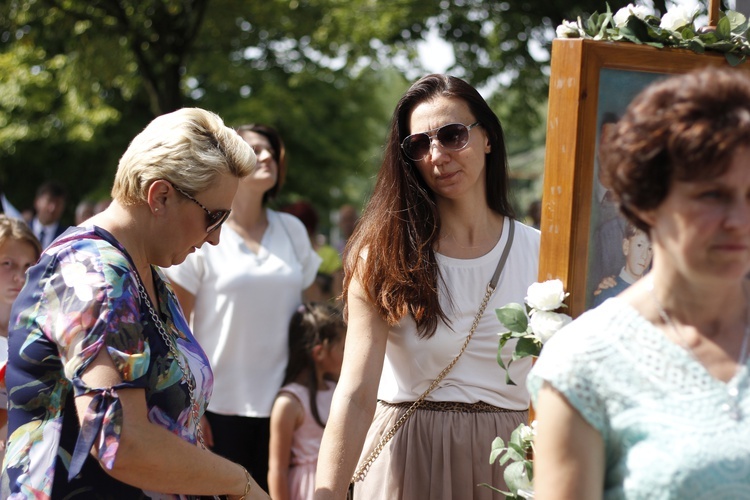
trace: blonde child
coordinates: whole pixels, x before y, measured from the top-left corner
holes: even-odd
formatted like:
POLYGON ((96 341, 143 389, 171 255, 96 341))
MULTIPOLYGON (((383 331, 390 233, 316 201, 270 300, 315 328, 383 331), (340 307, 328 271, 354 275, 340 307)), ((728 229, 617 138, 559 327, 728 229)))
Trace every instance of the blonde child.
POLYGON ((329 413, 335 384, 341 369, 346 328, 340 312, 331 305, 319 303, 301 305, 292 317, 289 329, 289 359, 283 385, 274 403, 271 415, 271 432, 268 482, 270 496, 275 500, 307 500, 313 497, 318 453, 325 423, 329 413))
POLYGON ((5 382, 5 368, 8 356, 8 331, 12 305, 24 284, 26 270, 38 260, 41 252, 41 247, 39 242, 27 225, 22 220, 0 215, 0 464, 4 455, 7 436, 7 408, 8 400, 5 382))

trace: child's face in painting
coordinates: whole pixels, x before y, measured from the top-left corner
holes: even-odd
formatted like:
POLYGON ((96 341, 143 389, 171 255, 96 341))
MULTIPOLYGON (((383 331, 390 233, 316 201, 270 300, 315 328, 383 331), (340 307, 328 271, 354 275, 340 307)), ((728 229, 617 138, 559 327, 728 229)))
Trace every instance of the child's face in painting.
POLYGON ((648 236, 644 232, 639 230, 634 236, 623 240, 623 253, 626 259, 625 267, 627 272, 639 279, 650 266, 653 254, 652 246, 648 236))
POLYGON ((36 252, 32 245, 24 241, 9 239, 0 245, 0 302, 10 305, 14 302, 25 282, 25 274, 29 267, 36 262, 36 252))

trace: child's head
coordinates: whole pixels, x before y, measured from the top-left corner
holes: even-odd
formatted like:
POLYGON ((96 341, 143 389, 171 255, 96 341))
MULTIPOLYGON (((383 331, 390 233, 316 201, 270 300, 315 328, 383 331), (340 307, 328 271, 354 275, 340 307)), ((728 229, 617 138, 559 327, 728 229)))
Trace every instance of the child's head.
POLYGON ((333 306, 322 303, 307 303, 300 306, 291 319, 289 329, 289 359, 284 384, 289 383, 296 380, 301 373, 309 369, 313 374, 337 378, 340 372, 346 328, 340 311, 333 306))
POLYGON ((18 219, 10 218, 4 215, 0 215, 0 303, 9 305, 13 303, 25 282, 25 271, 37 261, 41 253, 40 243, 25 223, 18 219))
POLYGON ((628 223, 625 230, 625 234, 623 240, 623 254, 625 257, 625 269, 635 280, 639 279, 650 266, 653 254, 652 246, 649 238, 647 234, 630 223, 628 223))
POLYGON ((289 359, 283 384, 300 381, 308 387, 310 396, 310 405, 313 417, 318 424, 324 426, 319 414, 316 397, 319 383, 324 377, 338 379, 341 368, 346 328, 341 312, 333 306, 323 303, 307 303, 300 306, 291 318, 289 330, 289 359))

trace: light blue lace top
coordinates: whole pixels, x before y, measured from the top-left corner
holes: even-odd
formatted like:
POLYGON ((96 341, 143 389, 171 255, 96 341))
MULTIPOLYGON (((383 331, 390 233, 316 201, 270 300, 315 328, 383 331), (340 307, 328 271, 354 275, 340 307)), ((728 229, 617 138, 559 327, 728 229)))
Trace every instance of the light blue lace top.
POLYGON ((542 382, 547 381, 566 398, 603 437, 606 461, 604 491, 604 499, 712 499, 750 499, 750 380, 747 363, 728 384, 715 379, 684 349, 671 341, 627 303, 619 298, 611 298, 600 307, 586 313, 562 330, 546 344, 528 379, 528 387, 535 402, 542 382), (734 400, 728 393, 733 388, 739 392, 734 400))

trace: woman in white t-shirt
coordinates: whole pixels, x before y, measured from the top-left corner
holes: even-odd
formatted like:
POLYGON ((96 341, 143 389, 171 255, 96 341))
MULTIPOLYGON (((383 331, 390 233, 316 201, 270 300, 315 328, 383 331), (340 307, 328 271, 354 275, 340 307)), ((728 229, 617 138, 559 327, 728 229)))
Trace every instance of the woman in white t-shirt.
POLYGON ((286 173, 284 144, 277 131, 264 125, 247 125, 238 128, 238 132, 253 148, 257 156, 256 170, 241 182, 219 245, 202 248, 189 256, 184 263, 166 270, 186 315, 192 315, 192 329, 210 359, 215 381, 212 398, 202 424, 207 442, 215 452, 243 465, 266 491, 267 485, 270 414, 275 396, 282 383, 288 355, 287 334, 290 317, 302 301, 303 293, 313 282, 321 260, 312 248, 303 224, 296 217, 268 209, 265 204, 280 191, 286 173))

